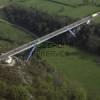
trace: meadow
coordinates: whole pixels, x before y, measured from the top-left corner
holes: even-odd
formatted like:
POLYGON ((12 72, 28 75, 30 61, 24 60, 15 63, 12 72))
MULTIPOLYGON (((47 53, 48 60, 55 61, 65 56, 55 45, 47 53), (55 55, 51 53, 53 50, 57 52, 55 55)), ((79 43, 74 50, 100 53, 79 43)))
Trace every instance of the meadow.
POLYGON ((30 41, 33 40, 33 39, 30 33, 29 32, 25 32, 22 30, 17 28, 11 24, 3 20, 0 20, 0 51, 5 51, 6 49, 6 51, 14 48, 18 46, 19 45, 21 45, 30 41))
MULTIPOLYGON (((66 79, 66 77, 75 82, 79 84, 87 90, 88 94, 91 98, 92 95, 92 98, 96 96, 100 98, 100 61, 98 56, 92 55, 74 48, 68 46, 64 46, 60 48, 59 47, 45 48, 44 48, 39 51, 39 53, 43 59, 47 61, 47 63, 48 63, 56 69, 62 74, 63 74, 66 79)), ((82 4, 81 0, 11 0, 0 0, 0 5, 3 5, 11 3, 17 3, 22 5, 23 6, 32 8, 36 8, 43 11, 53 15, 68 16, 72 18, 81 18, 85 16, 89 15, 98 11, 100 11, 100 0, 97 0, 98 7, 91 4, 85 5, 80 5, 82 4)), ((8 40, 10 39, 11 40, 20 43, 24 43, 29 41, 32 40, 32 37, 22 31, 15 28, 8 24, 1 21, 0 22, 0 37, 1 37, 8 40)), ((1 51, 4 47, 4 44, 6 49, 10 49, 13 47, 9 47, 9 44, 12 45, 12 43, 7 41, 7 42, 2 41, 4 40, 0 40, 0 49, 1 51)), ((97 18, 99 19, 96 19, 97 22, 100 22, 100 17, 97 18)), ((15 43, 13 48, 17 45, 15 43)))
POLYGON ((64 46, 60 47, 60 48, 56 46, 57 47, 45 48, 41 49, 39 52, 39 53, 43 59, 44 60, 48 62, 46 63, 48 63, 61 73, 65 78, 68 78, 73 81, 73 83, 79 84, 83 87, 84 87, 88 94, 91 98, 91 100, 93 99, 94 100, 95 97, 99 97, 100 99, 100 61, 98 56, 92 55, 88 53, 84 52, 72 47, 68 46, 64 46))
POLYGON ((100 0, 98 0, 96 1, 97 5, 98 6, 95 6, 92 4, 91 3, 86 5, 82 5, 82 0, 0 0, 0 5, 3 5, 11 3, 17 3, 22 5, 26 7, 36 8, 45 12, 48 13, 55 15, 66 16, 68 16, 72 18, 80 18, 91 14, 100 10, 100 0))

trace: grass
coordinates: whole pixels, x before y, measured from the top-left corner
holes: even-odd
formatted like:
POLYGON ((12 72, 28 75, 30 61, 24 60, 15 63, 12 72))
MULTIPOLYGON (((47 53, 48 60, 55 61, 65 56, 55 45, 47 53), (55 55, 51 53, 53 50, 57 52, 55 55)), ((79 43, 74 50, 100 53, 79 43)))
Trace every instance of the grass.
POLYGON ((6 49, 9 49, 7 50, 17 47, 19 45, 21 45, 30 41, 33 40, 32 35, 31 37, 30 33, 22 31, 23 30, 20 30, 14 26, 5 21, 1 20, 0 21, 0 51, 6 50, 7 51, 6 49))
POLYGON ((100 7, 98 7, 91 5, 81 6, 77 6, 78 5, 81 3, 79 2, 80 0, 70 0, 72 1, 66 0, 55 0, 53 1, 58 1, 56 2, 52 2, 53 0, 51 1, 52 0, 33 0, 35 1, 31 0, 29 1, 27 1, 23 3, 24 5, 30 7, 30 6, 34 8, 40 9, 51 14, 54 14, 64 16, 68 16, 74 18, 79 18, 84 16, 88 16, 86 15, 91 14, 99 10, 100 8, 100 7), (77 8, 73 7, 71 6, 76 6, 76 7, 77 8))
MULTIPOLYGON (((93 97, 95 96, 99 96, 100 92, 100 65, 96 63, 96 61, 98 58, 92 55, 85 53, 74 48, 68 47, 70 46, 66 46, 62 48, 60 48, 56 47, 44 49, 41 50, 40 53, 43 58, 44 59, 62 73, 66 78, 66 76, 71 79, 78 82, 87 90, 89 95, 93 97)), ((97 7, 92 5, 88 5, 80 6, 81 2, 80 1, 82 0, 51 0, 53 1, 47 0, 11 0, 14 2, 22 5, 26 7, 36 8, 43 11, 47 12, 53 15, 68 16, 72 18, 80 18, 86 16, 95 12, 100 11, 100 6, 97 7)), ((19 30, 5 22, 0 21, 0 37, 14 41, 16 41, 14 42, 7 42, 9 41, 0 40, 0 48, 1 52, 4 48, 4 50, 8 49, 15 48, 16 44, 17 41, 20 44, 22 44, 31 40, 32 40, 32 37, 24 32, 20 30, 19 30)), ((0 5, 4 5, 10 3, 9 0, 0 0, 0 5)), ((99 19, 96 19, 97 22, 100 22, 100 17, 97 18, 99 19)), ((100 0, 97 0, 98 4, 100 4, 100 0)))
MULTIPOLYGON (((16 3, 21 5, 22 6, 30 8, 35 8, 40 10, 44 12, 46 12, 52 15, 67 16, 68 16, 75 19, 76 18, 82 18, 82 17, 90 15, 96 12, 100 11, 100 0, 96 0, 98 6, 95 6, 91 4, 86 5, 82 5, 82 1, 81 3, 82 0, 11 0, 13 1, 7 0, 0 0, 0 4, 1 6, 4 5, 12 3, 16 3)), ((95 20, 97 21, 95 22, 100 23, 100 17, 95 20)))
MULTIPOLYGON (((94 6, 90 4, 88 5, 82 5, 81 7, 82 2, 81 4, 81 0, 12 0, 13 3, 17 3, 22 5, 26 7, 36 8, 43 11, 47 12, 54 15, 67 16, 74 18, 80 18, 86 16, 95 12, 100 11, 100 6, 94 6)), ((3 5, 9 3, 9 0, 0 0, 0 4, 3 5)), ((97 4, 100 5, 100 1, 98 0, 97 0, 97 4)), ((10 2, 11 4, 11 1, 10 2)))
POLYGON ((45 60, 52 66, 58 70, 66 77, 70 78, 70 79, 80 83, 87 91, 88 95, 93 98, 94 97, 99 97, 100 91, 100 65, 99 58, 93 55, 88 54, 85 52, 83 52, 79 50, 68 46, 65 46, 61 48, 55 47, 49 48, 45 48, 40 50, 39 53, 42 57, 45 60), (97 64, 97 60, 98 62, 99 64, 97 64))

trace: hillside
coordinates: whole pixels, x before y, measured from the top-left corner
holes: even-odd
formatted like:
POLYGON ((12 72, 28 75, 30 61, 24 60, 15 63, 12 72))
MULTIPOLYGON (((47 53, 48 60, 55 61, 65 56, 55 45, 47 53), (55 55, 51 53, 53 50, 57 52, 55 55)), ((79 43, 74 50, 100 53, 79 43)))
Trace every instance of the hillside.
POLYGON ((26 7, 35 8, 45 12, 49 12, 47 13, 55 15, 68 16, 74 18, 80 18, 84 16, 86 16, 93 13, 98 11, 99 9, 100 11, 100 5, 99 7, 100 3, 100 0, 96 0, 97 6, 92 5, 91 3, 87 4, 86 5, 82 4, 82 0, 27 0, 29 1, 25 0, 10 0, 12 1, 8 0, 1 0, 0 2, 1 6, 3 3, 3 5, 11 3, 16 3, 21 5, 22 6, 26 7))
POLYGON ((7 51, 14 48, 18 46, 26 43, 34 39, 31 34, 32 33, 27 32, 26 34, 23 30, 17 29, 15 29, 17 28, 13 25, 9 23, 8 22, 1 19, 0 20, 0 52, 5 51, 7 51))
POLYGON ((59 46, 52 47, 48 48, 43 48, 38 52, 41 56, 43 59, 44 60, 48 61, 46 62, 48 63, 61 73, 62 73, 64 77, 67 77, 74 81, 74 82, 79 83, 84 87, 86 91, 88 91, 87 93, 90 98, 92 98, 89 100, 96 100, 96 96, 98 98, 100 97, 99 93, 100 95, 100 76, 99 78, 100 74, 100 57, 98 56, 93 55, 83 51, 67 45, 68 46, 64 45, 66 46, 61 46, 59 49, 59 46))
MULTIPOLYGON (((88 97, 89 99, 90 100, 95 100, 100 98, 99 93, 100 93, 100 89, 99 85, 100 83, 99 72, 99 56, 97 56, 96 53, 99 55, 100 51, 100 34, 99 36, 100 28, 100 24, 93 24, 89 26, 88 25, 82 26, 80 31, 79 31, 77 35, 77 39, 73 41, 73 43, 68 42, 66 39, 66 34, 63 35, 56 38, 51 45, 46 44, 42 45, 27 64, 26 65, 23 61, 25 60, 27 52, 23 53, 21 57, 18 54, 19 60, 18 58, 18 62, 15 66, 11 67, 7 66, 9 65, 0 65, 0 72, 1 70, 0 78, 1 82, 0 83, 1 88, 0 93, 1 99, 8 100, 28 100, 31 98, 37 100, 87 100, 88 97), (71 47, 67 46, 59 45, 59 43, 62 44, 66 42, 75 46, 71 48, 71 47), (45 48, 43 47, 47 46, 50 48, 45 48), (79 48, 81 49, 75 49, 77 48, 75 47, 79 48), (87 52, 88 49, 89 50, 90 49, 91 50, 87 52), (84 48, 86 48, 85 52, 84 48), (56 46, 53 45, 58 45, 56 46)), ((34 1, 23 1, 18 0, 19 4, 24 5, 25 5, 23 9, 23 7, 15 6, 16 2, 13 6, 8 6, 3 9, 4 13, 1 12, 0 15, 5 19, 9 21, 9 22, 5 21, 1 19, 0 24, 0 51, 1 53, 7 51, 32 40, 36 38, 35 34, 36 35, 41 36, 55 30, 68 24, 73 22, 74 20, 72 18, 66 17, 60 17, 47 14, 36 9, 28 9, 26 10, 25 6, 30 7, 31 3, 33 8, 34 7, 36 6, 32 5, 38 2, 36 1, 41 2, 40 0, 34 1), (9 23, 13 23, 21 26, 25 28, 27 28, 25 29, 9 23), (31 33, 26 30, 27 29, 31 31, 32 33, 31 33)), ((89 8, 86 6, 83 11, 91 8, 90 12, 79 13, 80 11, 74 13, 74 11, 71 16, 70 13, 68 16, 72 17, 73 15, 74 14, 76 18, 85 16, 99 10, 99 7, 94 7, 90 5, 89 4, 89 8)), ((49 4, 52 0, 51 1, 47 0, 43 0, 42 4, 44 2, 49 2, 49 4)), ((4 1, 0 3, 6 4, 6 0, 4 1)), ((48 9, 47 9, 50 14, 50 10, 48 9)), ((57 11, 55 11, 51 14, 55 13, 57 11)), ((74 10, 79 9, 78 7, 74 10)), ((50 9, 51 9, 53 5, 52 5, 50 9)), ((64 16, 67 15, 66 13, 64 16)), ((70 11, 72 11, 71 8, 70 11)), ((72 8, 74 7, 69 7, 72 8)), ((64 13, 66 12, 61 12, 64 13)))
MULTIPOLYGON (((15 65, 14 66, 10 66, 6 64, 0 64, 0 100, 41 100, 72 100, 73 97, 76 100, 86 100, 86 94, 84 89, 80 86, 77 84, 72 84, 69 80, 64 78, 53 68, 44 61, 36 54, 35 54, 30 61, 26 64, 25 65, 24 61, 26 57, 23 56, 23 59, 17 58, 17 61, 15 65)), ((25 43, 34 39, 35 37, 30 33, 24 30, 1 19, 0 22, 0 52, 2 53, 19 46, 25 43)), ((26 53, 25 54, 26 56, 26 53)))

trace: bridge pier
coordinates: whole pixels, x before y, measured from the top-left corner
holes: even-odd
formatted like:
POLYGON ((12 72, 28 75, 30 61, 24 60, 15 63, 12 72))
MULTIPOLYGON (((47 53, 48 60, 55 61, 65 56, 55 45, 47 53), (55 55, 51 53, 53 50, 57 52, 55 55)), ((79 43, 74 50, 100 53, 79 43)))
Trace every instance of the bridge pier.
POLYGON ((36 48, 36 46, 33 46, 30 52, 29 53, 29 54, 26 60, 25 59, 25 63, 27 63, 31 57, 36 48))
POLYGON ((73 37, 76 37, 76 33, 75 33, 71 30, 69 30, 69 31, 73 37))

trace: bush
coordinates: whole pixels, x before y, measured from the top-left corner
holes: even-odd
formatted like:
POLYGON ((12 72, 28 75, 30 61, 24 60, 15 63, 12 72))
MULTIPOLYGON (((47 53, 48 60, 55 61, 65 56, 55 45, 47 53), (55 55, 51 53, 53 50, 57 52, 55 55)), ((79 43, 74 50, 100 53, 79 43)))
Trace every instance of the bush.
POLYGON ((13 86, 10 88, 9 89, 9 98, 8 96, 9 100, 29 100, 30 98, 30 93, 29 92, 24 86, 20 85, 21 86, 13 86))
MULTIPOLYGON (((0 97, 3 97, 6 95, 7 90, 7 86, 5 82, 1 81, 0 82, 0 97)), ((0 99, 1 100, 3 99, 0 98, 0 99)))
POLYGON ((87 98, 86 91, 77 84, 75 83, 71 83, 68 88, 67 94, 68 96, 68 100, 87 100, 87 98))

